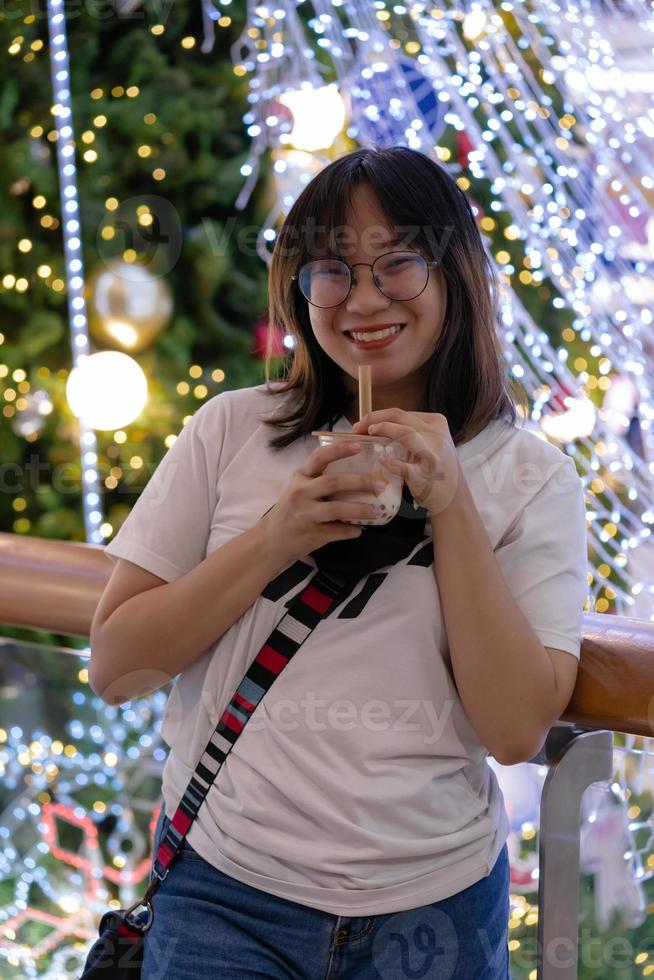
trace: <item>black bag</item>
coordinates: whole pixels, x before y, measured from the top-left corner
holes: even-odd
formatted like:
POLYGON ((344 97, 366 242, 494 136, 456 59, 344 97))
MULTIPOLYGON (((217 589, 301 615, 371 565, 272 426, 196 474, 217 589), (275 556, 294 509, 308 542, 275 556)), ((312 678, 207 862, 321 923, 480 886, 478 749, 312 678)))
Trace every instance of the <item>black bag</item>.
MULTIPOLYGON (((89 952, 82 976, 83 980, 95 980, 100 977, 106 980, 135 980, 140 977, 143 959, 143 937, 152 920, 152 906, 148 904, 148 917, 140 923, 134 920, 130 910, 110 910, 104 913, 99 923, 99 936, 89 952)), ((138 902, 142 905, 145 899, 138 902)))

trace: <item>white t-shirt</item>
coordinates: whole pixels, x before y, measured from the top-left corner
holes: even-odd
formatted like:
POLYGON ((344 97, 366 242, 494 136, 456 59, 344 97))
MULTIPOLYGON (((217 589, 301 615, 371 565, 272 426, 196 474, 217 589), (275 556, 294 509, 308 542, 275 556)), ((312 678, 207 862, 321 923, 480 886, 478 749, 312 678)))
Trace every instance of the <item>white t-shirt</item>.
MULTIPOLYGON (((424 538, 407 558, 363 577, 347 600, 317 626, 259 703, 220 770, 188 834, 189 842, 205 860, 229 876, 270 893, 340 916, 374 915, 411 909, 456 894, 489 874, 510 831, 504 801, 487 754, 466 716, 453 681, 434 570, 430 523, 427 519, 424 538)), ((278 410, 281 397, 264 395, 263 385, 218 393, 192 416, 157 468, 106 553, 127 559, 169 582, 186 573, 232 537, 249 528, 276 503, 292 474, 318 444, 310 435, 277 452, 266 442, 281 430, 261 424, 260 417, 278 410)), ((497 419, 456 451, 507 584, 541 642, 579 657, 583 606, 588 591, 584 488, 571 458, 533 432, 497 419)), ((166 815, 172 817, 214 728, 254 658, 286 610, 287 602, 301 591, 317 569, 313 556, 287 565, 274 582, 219 640, 176 677, 167 705, 161 734, 171 748, 162 774, 166 815)), ((351 432, 352 426, 343 415, 333 429, 351 432)))

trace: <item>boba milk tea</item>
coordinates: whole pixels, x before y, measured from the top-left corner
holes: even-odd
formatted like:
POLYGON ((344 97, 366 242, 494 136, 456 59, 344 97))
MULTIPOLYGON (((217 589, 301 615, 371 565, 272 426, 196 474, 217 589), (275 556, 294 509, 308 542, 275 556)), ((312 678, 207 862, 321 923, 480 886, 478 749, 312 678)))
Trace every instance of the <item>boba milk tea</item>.
MULTIPOLYGON (((399 460, 408 461, 408 452, 402 445, 387 437, 319 430, 310 433, 319 439, 320 445, 326 445, 345 440, 360 443, 363 449, 353 456, 333 461, 327 466, 324 472, 372 473, 373 480, 386 483, 385 489, 378 495, 365 490, 337 492, 326 499, 375 504, 382 509, 379 517, 350 519, 346 522, 361 525, 382 525, 388 523, 398 512, 402 499, 403 478, 380 464, 377 457, 383 452, 399 460)), ((372 411, 371 380, 371 365, 359 365, 359 420, 372 411)))

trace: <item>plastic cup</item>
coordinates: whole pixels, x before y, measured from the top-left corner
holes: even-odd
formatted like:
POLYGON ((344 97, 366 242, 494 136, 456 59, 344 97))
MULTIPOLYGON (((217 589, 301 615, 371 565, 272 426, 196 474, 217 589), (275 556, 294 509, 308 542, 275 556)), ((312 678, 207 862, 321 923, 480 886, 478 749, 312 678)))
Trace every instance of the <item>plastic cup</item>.
POLYGON ((317 437, 321 446, 347 442, 360 443, 362 447, 360 452, 330 462, 323 472, 338 472, 371 475, 374 481, 378 480, 387 483, 385 489, 378 494, 365 490, 339 491, 324 499, 367 504, 371 503, 383 508, 380 516, 376 517, 349 519, 344 522, 360 525, 385 525, 398 513, 402 500, 403 478, 387 469, 383 464, 378 461, 378 456, 383 452, 388 456, 406 462, 408 458, 408 450, 399 443, 387 437, 359 435, 355 433, 345 433, 326 430, 317 430, 310 434, 317 437))

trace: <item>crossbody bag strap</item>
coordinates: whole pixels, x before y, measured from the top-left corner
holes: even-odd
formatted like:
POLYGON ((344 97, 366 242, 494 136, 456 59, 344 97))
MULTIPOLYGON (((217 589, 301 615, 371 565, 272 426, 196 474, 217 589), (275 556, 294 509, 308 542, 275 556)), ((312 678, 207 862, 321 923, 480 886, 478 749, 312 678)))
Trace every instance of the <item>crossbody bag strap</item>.
POLYGON ((218 722, 211 736, 171 820, 166 834, 158 848, 153 867, 153 879, 143 899, 138 904, 146 904, 158 885, 166 876, 174 859, 179 852, 199 809, 230 751, 262 698, 314 629, 353 589, 359 577, 353 579, 318 570, 303 590, 295 598, 254 659, 218 722))

